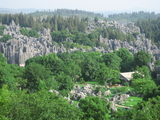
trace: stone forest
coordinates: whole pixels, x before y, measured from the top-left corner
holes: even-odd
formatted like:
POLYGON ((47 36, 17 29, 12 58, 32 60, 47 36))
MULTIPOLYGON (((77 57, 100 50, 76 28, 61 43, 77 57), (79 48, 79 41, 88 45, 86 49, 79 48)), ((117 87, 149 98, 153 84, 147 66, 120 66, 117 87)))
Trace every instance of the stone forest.
POLYGON ((0 119, 3 120, 87 120, 160 120, 159 110, 160 104, 160 55, 160 14, 140 11, 140 12, 113 14, 105 18, 102 14, 78 10, 59 9, 54 11, 37 11, 33 13, 25 14, 21 13, 13 14, 0 14, 0 119))

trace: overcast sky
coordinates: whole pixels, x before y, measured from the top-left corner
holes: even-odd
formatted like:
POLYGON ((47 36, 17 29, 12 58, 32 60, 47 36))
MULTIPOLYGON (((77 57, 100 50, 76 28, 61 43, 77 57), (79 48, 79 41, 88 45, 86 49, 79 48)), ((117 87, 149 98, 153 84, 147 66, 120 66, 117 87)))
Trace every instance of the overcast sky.
POLYGON ((17 9, 26 8, 45 9, 51 9, 53 10, 58 8, 77 9, 89 11, 95 11, 93 12, 100 11, 119 11, 132 9, 134 10, 138 9, 139 10, 146 10, 151 11, 160 12, 160 0, 0 0, 0 8, 12 8, 17 9))

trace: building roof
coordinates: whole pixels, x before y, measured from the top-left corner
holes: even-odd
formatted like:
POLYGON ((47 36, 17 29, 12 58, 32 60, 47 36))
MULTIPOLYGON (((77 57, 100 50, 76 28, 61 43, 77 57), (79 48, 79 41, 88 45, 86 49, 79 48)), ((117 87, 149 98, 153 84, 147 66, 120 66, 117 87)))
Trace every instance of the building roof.
POLYGON ((125 73, 120 73, 120 77, 121 75, 120 79, 127 81, 130 81, 132 78, 132 74, 136 72, 123 72, 125 73))

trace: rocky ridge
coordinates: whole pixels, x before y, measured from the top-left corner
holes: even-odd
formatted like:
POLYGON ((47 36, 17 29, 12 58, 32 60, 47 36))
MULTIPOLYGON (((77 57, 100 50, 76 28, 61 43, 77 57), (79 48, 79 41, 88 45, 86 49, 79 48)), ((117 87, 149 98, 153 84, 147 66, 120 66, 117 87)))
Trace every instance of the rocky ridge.
MULTIPOLYGON (((52 39, 50 34, 50 30, 45 28, 39 32, 40 36, 39 38, 28 37, 21 34, 20 31, 20 26, 15 24, 13 20, 10 25, 5 27, 7 28, 4 30, 4 34, 12 35, 12 39, 4 43, 5 42, 0 42, 0 52, 4 54, 8 61, 8 63, 13 64, 17 64, 21 66, 25 66, 25 61, 30 58, 43 55, 47 55, 51 53, 55 53, 57 54, 68 51, 65 48, 62 44, 61 47, 54 45, 52 45, 52 39)), ((103 43, 107 46, 107 50, 102 47, 94 47, 91 49, 86 50, 82 48, 77 48, 69 49, 68 52, 72 52, 78 50, 80 50, 84 52, 99 51, 103 53, 109 53, 114 51, 112 50, 117 50, 121 48, 125 48, 127 49, 133 54, 141 50, 144 50, 149 53, 153 54, 154 58, 153 58, 152 62, 160 59, 160 50, 157 46, 152 44, 150 40, 145 37, 145 34, 142 34, 138 35, 135 41, 129 41, 131 42, 116 40, 109 39, 111 40, 109 40, 100 36, 98 41, 103 43)), ((139 31, 137 27, 132 24, 123 25, 119 24, 116 22, 114 22, 114 25, 118 27, 122 31, 139 31)))
MULTIPOLYGON (((79 86, 81 85, 77 85, 73 87, 75 88, 69 92, 71 93, 67 96, 69 97, 63 97, 63 98, 68 100, 69 103, 74 104, 74 101, 80 101, 80 99, 83 99, 88 96, 98 97, 103 98, 109 102, 111 103, 110 108, 112 111, 113 112, 117 111, 116 104, 120 104, 125 103, 125 99, 126 101, 130 96, 131 94, 132 96, 131 92, 129 92, 119 95, 117 94, 111 97, 110 99, 106 98, 107 96, 112 94, 110 90, 110 87, 109 86, 95 85, 88 84, 82 87, 79 86), (97 88, 104 88, 105 90, 106 91, 102 92, 96 89, 97 88)), ((50 90, 50 92, 53 92, 57 94, 55 95, 60 95, 58 91, 54 90, 50 90)), ((76 107, 79 107, 77 103, 76 107)), ((121 86, 116 86, 119 87, 123 87, 121 86)))

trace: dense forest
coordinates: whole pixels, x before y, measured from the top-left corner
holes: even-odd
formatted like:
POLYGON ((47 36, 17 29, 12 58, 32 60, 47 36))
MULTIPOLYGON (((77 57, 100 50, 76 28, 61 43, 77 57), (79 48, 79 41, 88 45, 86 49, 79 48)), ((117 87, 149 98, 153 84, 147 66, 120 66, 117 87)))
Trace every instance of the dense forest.
POLYGON ((152 40, 152 42, 159 46, 160 46, 160 17, 154 20, 152 19, 146 20, 138 20, 136 23, 137 26, 140 27, 141 33, 145 33, 146 37, 152 40))
POLYGON ((75 9, 77 10, 67 9, 57 9, 53 11, 50 10, 46 11, 37 11, 33 13, 27 14, 29 15, 42 17, 49 16, 60 15, 64 17, 66 17, 77 16, 81 18, 85 17, 94 18, 95 17, 104 18, 103 15, 103 14, 91 12, 86 11, 82 10, 79 10, 75 9))
POLYGON ((150 12, 138 11, 140 12, 135 12, 129 13, 125 12, 127 13, 121 13, 108 15, 108 19, 111 20, 124 21, 133 22, 137 22, 139 20, 143 20, 154 19, 158 19, 156 18, 160 17, 160 14, 155 14, 155 12, 150 12))

